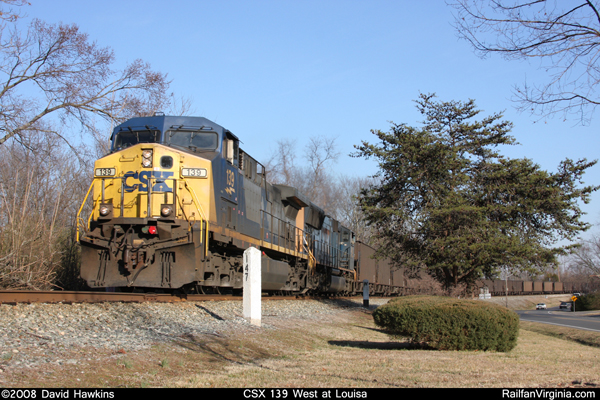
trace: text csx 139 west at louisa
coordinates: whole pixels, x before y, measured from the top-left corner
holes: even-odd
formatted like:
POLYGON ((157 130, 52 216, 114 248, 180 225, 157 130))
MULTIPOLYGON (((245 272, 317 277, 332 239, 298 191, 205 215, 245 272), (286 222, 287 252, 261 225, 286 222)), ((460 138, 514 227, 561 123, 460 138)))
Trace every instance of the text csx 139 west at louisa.
POLYGON ((244 398, 249 399, 333 399, 363 399, 367 398, 367 392, 362 390, 323 389, 246 389, 244 392, 244 398))

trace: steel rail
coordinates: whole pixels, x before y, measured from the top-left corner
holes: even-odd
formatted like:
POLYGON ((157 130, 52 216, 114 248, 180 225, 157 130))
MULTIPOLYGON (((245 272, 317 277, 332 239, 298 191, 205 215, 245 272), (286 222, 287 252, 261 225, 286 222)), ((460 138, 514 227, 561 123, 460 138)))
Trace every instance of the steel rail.
MULTIPOLYGON (((239 296, 212 294, 193 294, 143 293, 84 291, 46 291, 24 290, 0 290, 0 304, 35 303, 89 303, 112 302, 162 302, 166 303, 202 301, 242 301, 243 297, 239 296)), ((308 299, 312 297, 301 296, 271 296, 261 298, 264 300, 293 300, 308 299)))

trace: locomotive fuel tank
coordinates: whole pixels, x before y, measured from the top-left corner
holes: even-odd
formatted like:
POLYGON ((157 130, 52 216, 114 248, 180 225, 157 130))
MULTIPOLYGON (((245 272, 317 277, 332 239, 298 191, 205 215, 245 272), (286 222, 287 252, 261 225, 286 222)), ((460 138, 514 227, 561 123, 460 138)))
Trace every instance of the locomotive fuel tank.
POLYGON ((266 256, 262 256, 261 261, 261 278, 263 290, 270 290, 277 291, 282 290, 286 287, 286 283, 290 272, 290 264, 280 261, 274 260, 266 256))

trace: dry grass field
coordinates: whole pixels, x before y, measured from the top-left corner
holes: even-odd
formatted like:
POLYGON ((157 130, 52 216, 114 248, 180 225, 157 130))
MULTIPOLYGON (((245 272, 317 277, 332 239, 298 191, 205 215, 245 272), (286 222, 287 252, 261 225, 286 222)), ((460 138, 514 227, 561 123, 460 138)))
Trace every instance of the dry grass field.
MULTIPOLYGON (((411 347, 407 342, 391 339, 373 324, 372 311, 359 308, 342 312, 326 321, 308 324, 300 320, 280 322, 268 328, 257 328, 246 334, 232 333, 226 337, 205 335, 182 338, 173 343, 134 353, 110 352, 82 349, 74 350, 68 357, 78 359, 77 363, 60 366, 42 366, 34 370, 14 371, 9 380, 12 387, 92 387, 99 388, 136 387, 180 387, 205 388, 209 387, 344 388, 422 388, 492 388, 496 387, 531 388, 600 387, 600 334, 533 323, 521 323, 518 346, 509 353, 468 351, 464 352, 425 350, 411 347)), ((546 299, 549 305, 560 300, 546 299)), ((540 299, 528 299, 534 304, 540 299)))

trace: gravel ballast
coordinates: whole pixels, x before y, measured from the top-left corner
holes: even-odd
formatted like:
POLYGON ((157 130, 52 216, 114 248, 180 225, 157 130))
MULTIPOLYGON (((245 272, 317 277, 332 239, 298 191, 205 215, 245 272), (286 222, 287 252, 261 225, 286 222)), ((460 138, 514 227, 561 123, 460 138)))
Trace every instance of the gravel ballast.
MULTIPOLYGON (((362 307, 362 300, 343 299, 339 300, 274 300, 262 302, 262 324, 259 328, 243 318, 243 306, 241 301, 222 301, 163 303, 118 303, 30 304, 0 304, 0 382, 5 371, 17 368, 31 368, 43 363, 59 364, 74 363, 76 360, 65 359, 65 355, 82 348, 128 352, 146 349, 154 344, 167 342, 188 335, 214 335, 228 337, 228 332, 261 329, 275 329, 279 326, 285 326, 285 320, 325 321, 329 315, 350 309, 362 307)), ((385 303, 388 299, 371 299, 370 308, 385 303)))

